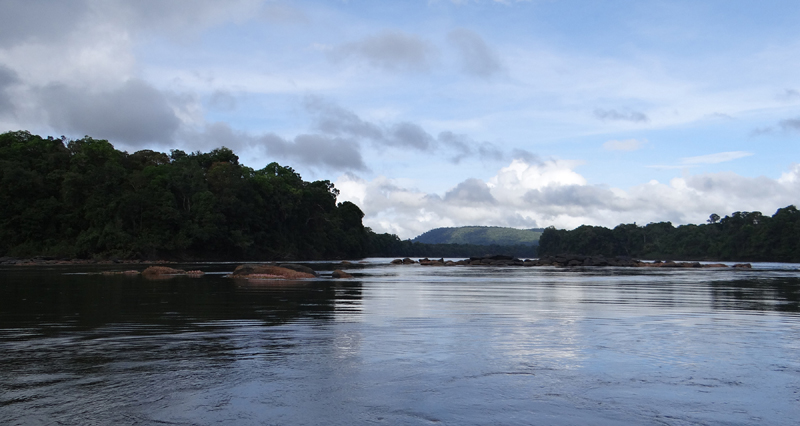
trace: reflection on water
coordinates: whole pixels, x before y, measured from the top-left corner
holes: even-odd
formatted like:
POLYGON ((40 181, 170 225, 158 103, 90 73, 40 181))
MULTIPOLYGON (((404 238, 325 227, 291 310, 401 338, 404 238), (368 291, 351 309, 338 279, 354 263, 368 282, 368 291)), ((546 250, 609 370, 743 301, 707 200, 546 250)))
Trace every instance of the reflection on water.
POLYGON ((137 276, 75 274, 77 268, 5 268, 0 273, 0 424, 428 424, 795 424, 800 407, 800 275, 794 266, 767 265, 752 271, 514 268, 428 268, 417 266, 389 266, 382 260, 360 270, 357 280, 287 282, 230 280, 221 275, 234 266, 221 264, 199 265, 207 274, 202 278, 147 281, 137 276))

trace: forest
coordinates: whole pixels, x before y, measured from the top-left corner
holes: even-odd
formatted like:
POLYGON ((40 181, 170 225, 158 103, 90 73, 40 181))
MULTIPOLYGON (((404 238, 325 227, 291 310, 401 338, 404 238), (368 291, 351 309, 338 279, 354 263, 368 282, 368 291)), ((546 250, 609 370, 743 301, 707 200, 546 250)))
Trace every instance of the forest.
POLYGON ((69 259, 267 260, 299 260, 360 258, 368 256, 424 256, 449 257, 505 253, 521 256, 536 254, 529 247, 452 244, 424 244, 402 241, 394 234, 377 234, 362 225, 363 211, 351 202, 337 202, 338 191, 328 180, 308 182, 292 169, 274 162, 259 170, 244 166, 230 149, 222 147, 206 153, 172 150, 169 154, 148 150, 129 153, 115 149, 108 141, 86 137, 76 140, 38 136, 25 131, 0 133, 0 257, 47 257, 69 259))
POLYGON ((721 218, 717 213, 711 214, 706 224, 673 226, 671 222, 650 223, 644 226, 633 224, 621 224, 612 229, 598 226, 581 226, 573 230, 558 230, 552 227, 545 229, 539 241, 539 254, 544 255, 567 253, 588 255, 625 256, 648 259, 752 261, 800 262, 800 211, 793 205, 778 209, 771 217, 758 212, 736 212, 721 218))
POLYGON ((147 150, 130 154, 117 150, 107 141, 87 137, 76 140, 45 138, 22 131, 0 134, 0 255, 17 257, 50 256, 68 258, 215 259, 303 259, 360 257, 368 252, 369 231, 362 226, 363 211, 350 202, 336 203, 338 192, 329 181, 306 182, 291 168, 272 163, 257 171, 242 165, 233 151, 223 147, 207 153, 173 150, 168 154, 147 150))

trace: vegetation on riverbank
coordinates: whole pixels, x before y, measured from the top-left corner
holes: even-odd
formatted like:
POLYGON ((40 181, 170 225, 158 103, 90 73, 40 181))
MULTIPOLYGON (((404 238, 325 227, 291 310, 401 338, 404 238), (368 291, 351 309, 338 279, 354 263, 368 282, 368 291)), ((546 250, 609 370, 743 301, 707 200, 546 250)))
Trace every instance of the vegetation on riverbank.
POLYGON ((173 150, 168 154, 145 149, 131 154, 117 150, 107 141, 87 137, 76 140, 45 138, 20 131, 0 134, 0 255, 20 257, 53 256, 69 258, 229 259, 341 258, 362 256, 368 253, 369 236, 361 221, 363 214, 357 206, 349 202, 336 203, 338 192, 329 181, 306 182, 291 168, 272 163, 259 171, 239 164, 238 157, 228 148, 219 148, 207 153, 173 150))
MULTIPOLYGON (((352 202, 337 202, 338 191, 328 180, 307 182, 291 168, 272 163, 258 171, 240 164, 232 150, 222 147, 206 153, 173 150, 168 154, 144 149, 131 154, 117 150, 107 141, 86 137, 76 140, 45 138, 22 131, 0 134, 0 255, 17 258, 100 259, 239 260, 335 259, 374 256, 397 257, 466 257, 497 253, 521 258, 537 256, 537 247, 526 240, 512 245, 484 243, 517 241, 507 239, 464 240, 475 244, 429 244, 399 239, 396 235, 375 233, 362 225, 363 212, 352 202)), ((539 240, 538 255, 553 255, 561 253, 667 259, 800 262, 800 213, 793 205, 778 210, 771 218, 758 212, 737 212, 723 218, 712 214, 708 224, 675 226, 668 222, 620 225, 612 229, 585 225, 571 231, 546 228, 539 240)))
POLYGON ((571 231, 546 228, 540 239, 539 255, 555 255, 561 253, 572 253, 584 255, 625 256, 654 259, 800 262, 800 211, 793 205, 778 209, 771 217, 758 212, 736 212, 722 218, 713 213, 706 224, 673 226, 670 222, 651 223, 645 226, 633 224, 620 224, 613 229, 597 226, 581 226, 571 231))
POLYGON ((259 170, 244 166, 230 149, 222 147, 206 153, 172 150, 169 154, 148 150, 129 153, 115 149, 108 141, 86 137, 76 140, 45 138, 22 131, 0 134, 0 257, 14 263, 25 262, 19 259, 158 259, 181 260, 263 260, 359 258, 369 256, 466 256, 496 252, 520 256, 532 256, 530 248, 452 244, 430 245, 401 241, 396 235, 375 233, 362 225, 363 212, 352 202, 337 202, 338 191, 328 180, 307 182, 291 168, 272 163, 259 170))

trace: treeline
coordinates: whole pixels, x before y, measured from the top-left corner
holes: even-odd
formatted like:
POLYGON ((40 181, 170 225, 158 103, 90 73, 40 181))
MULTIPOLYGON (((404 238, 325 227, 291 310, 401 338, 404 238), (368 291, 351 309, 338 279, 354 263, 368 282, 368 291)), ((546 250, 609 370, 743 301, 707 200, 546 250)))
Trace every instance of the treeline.
POLYGON ((722 218, 713 213, 706 224, 673 226, 670 222, 651 223, 645 226, 633 224, 622 224, 612 229, 596 226, 582 226, 570 231, 547 228, 539 239, 539 254, 544 255, 571 253, 588 255, 623 256, 651 259, 755 261, 800 262, 800 211, 793 205, 779 209, 770 217, 758 212, 736 212, 722 218))
POLYGON ((330 181, 305 182, 292 168, 273 163, 260 170, 242 166, 231 149, 219 148, 206 153, 173 150, 168 154, 145 149, 131 154, 117 150, 107 141, 87 137, 77 140, 46 138, 19 131, 0 134, 0 256, 28 257, 47 256, 71 258, 149 258, 237 260, 355 258, 370 254, 370 233, 362 225, 363 212, 351 202, 336 203, 337 191, 330 181))
POLYGON ((383 257, 435 257, 464 258, 472 256, 483 256, 489 254, 502 254, 522 258, 537 257, 537 246, 524 244, 505 245, 493 244, 429 244, 417 242, 410 240, 401 240, 394 234, 378 234, 370 233, 370 256, 383 257))

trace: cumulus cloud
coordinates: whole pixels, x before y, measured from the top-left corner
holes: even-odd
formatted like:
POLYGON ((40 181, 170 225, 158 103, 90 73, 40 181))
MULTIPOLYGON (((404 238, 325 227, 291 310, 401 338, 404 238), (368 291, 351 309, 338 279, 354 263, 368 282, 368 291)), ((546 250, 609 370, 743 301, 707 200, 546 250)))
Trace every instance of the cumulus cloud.
POLYGON ((335 61, 341 61, 347 59, 361 60, 374 67, 390 71, 422 71, 428 69, 436 55, 436 49, 425 41, 413 35, 409 35, 398 31, 385 31, 376 35, 369 36, 361 40, 344 44, 334 48, 330 52, 330 58, 335 61))
POLYGON ((604 149, 614 151, 634 151, 640 149, 647 143, 646 139, 642 140, 632 139, 627 139, 623 140, 610 140, 604 143, 603 146, 604 149))
POLYGON ((675 178, 666 183, 654 181, 634 186, 626 190, 600 185, 592 185, 573 169, 580 163, 560 160, 549 160, 532 163, 517 159, 486 181, 470 179, 460 183, 441 196, 403 187, 397 182, 381 176, 370 181, 351 175, 342 175, 335 184, 341 191, 340 198, 355 201, 365 212, 365 223, 376 231, 396 233, 402 238, 411 238, 436 227, 480 224, 518 227, 553 226, 570 229, 583 224, 599 225, 612 227, 620 223, 670 221, 674 224, 701 223, 712 212, 757 211, 770 215, 779 208, 795 203, 800 195, 800 165, 795 164, 778 179, 744 177, 731 172, 704 174, 675 178))
POLYGON ((454 188, 447 192, 444 197, 444 201, 458 205, 474 206, 484 204, 491 205, 497 203, 492 195, 489 186, 484 182, 478 179, 470 178, 460 183, 454 188))
POLYGON ((623 111, 621 112, 614 109, 601 109, 599 108, 594 110, 593 114, 597 118, 604 121, 627 121, 637 123, 641 123, 649 121, 648 116, 641 112, 635 111, 623 111))
POLYGON ((47 112, 50 125, 56 129, 61 129, 69 133, 112 139, 132 144, 151 142, 170 142, 181 122, 164 94, 145 82, 133 79, 110 91, 92 92, 85 89, 59 84, 52 84, 39 89, 39 104, 47 112))
POLYGON ((503 67, 497 53, 487 45, 485 41, 475 32, 462 28, 451 31, 448 35, 448 40, 456 49, 459 55, 463 71, 469 74, 485 78, 490 77, 502 71, 503 67))

